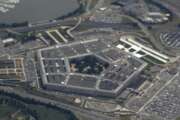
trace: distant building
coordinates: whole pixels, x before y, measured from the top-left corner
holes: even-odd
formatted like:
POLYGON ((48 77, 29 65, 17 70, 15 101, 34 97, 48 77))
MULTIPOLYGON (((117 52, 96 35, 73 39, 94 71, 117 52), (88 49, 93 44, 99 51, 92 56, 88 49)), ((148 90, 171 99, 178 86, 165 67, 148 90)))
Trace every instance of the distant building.
POLYGON ((13 38, 9 38, 2 40, 2 44, 3 42, 4 46, 8 46, 12 45, 16 43, 16 40, 13 38))
POLYGON ((2 82, 17 81, 21 81, 19 82, 25 81, 25 75, 24 70, 23 59, 21 58, 9 58, 5 59, 0 59, 0 82, 4 81, 2 82))

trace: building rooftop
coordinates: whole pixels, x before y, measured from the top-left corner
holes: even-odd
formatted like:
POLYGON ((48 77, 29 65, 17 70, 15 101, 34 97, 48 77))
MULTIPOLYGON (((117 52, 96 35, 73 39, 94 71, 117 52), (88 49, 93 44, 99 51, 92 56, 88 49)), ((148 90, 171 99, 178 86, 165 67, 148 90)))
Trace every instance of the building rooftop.
POLYGON ((102 40, 94 39, 93 40, 81 41, 76 42, 62 45, 58 45, 51 47, 42 49, 38 51, 38 56, 40 61, 41 67, 42 83, 47 89, 58 90, 68 91, 90 95, 114 96, 115 96, 143 69, 147 65, 143 61, 128 54, 109 44, 102 40))
POLYGON ((25 76, 23 64, 23 59, 19 58, 13 58, 15 59, 9 58, 11 59, 0 59, 0 81, 5 81, 9 80, 7 81, 18 80, 18 81, 21 80, 19 81, 25 80, 25 76))

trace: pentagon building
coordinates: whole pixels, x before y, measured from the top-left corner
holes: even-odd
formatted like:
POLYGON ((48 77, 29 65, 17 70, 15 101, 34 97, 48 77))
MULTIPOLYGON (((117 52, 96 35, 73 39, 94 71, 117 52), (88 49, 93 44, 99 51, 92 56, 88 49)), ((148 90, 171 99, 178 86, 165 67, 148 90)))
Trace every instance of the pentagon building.
POLYGON ((122 51, 118 48, 110 44, 107 44, 104 40, 93 39, 95 40, 80 41, 72 43, 62 45, 58 45, 47 48, 40 49, 38 52, 38 58, 40 63, 41 69, 42 82, 45 89, 68 92, 76 93, 93 96, 116 97, 122 90, 127 87, 132 80, 136 80, 137 75, 145 68, 147 64, 143 61, 132 56, 122 51))

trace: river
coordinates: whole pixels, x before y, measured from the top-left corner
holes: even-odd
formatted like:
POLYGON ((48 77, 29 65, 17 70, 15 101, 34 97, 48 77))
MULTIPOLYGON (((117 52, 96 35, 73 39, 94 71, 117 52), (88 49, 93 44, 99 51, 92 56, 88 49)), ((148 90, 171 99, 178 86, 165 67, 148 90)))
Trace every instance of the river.
POLYGON ((76 0, 0 0, 0 23, 18 23, 26 21, 33 23, 40 21, 52 20, 53 19, 67 14, 76 10, 79 6, 78 2, 76 0), (16 3, 14 3, 15 1, 16 3))

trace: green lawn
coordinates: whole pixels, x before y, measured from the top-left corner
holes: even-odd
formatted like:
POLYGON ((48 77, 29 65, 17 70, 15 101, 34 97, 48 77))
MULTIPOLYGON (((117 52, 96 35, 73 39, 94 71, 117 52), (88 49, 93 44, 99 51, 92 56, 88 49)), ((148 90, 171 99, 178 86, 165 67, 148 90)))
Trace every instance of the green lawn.
MULTIPOLYGON (((5 97, 0 96, 0 99, 3 100, 5 99, 6 102, 2 102, 2 104, 0 104, 0 120, 11 120, 13 119, 9 119, 12 114, 18 112, 16 111, 20 111, 16 116, 17 120, 21 119, 24 120, 24 119, 29 120, 29 117, 33 115, 28 111, 30 111, 36 114, 38 119, 39 120, 77 120, 73 115, 72 113, 62 109, 57 109, 49 107, 43 105, 35 104, 28 104, 18 100, 16 100, 10 97, 5 97), (11 101, 10 102, 15 100, 16 101, 15 103, 21 107, 19 107, 15 106, 13 102, 11 103, 10 104, 7 100, 11 101), (20 104, 17 104, 18 103, 20 104)), ((33 117, 35 117, 34 115, 33 117)), ((15 120, 14 118, 13 120, 15 120)))

